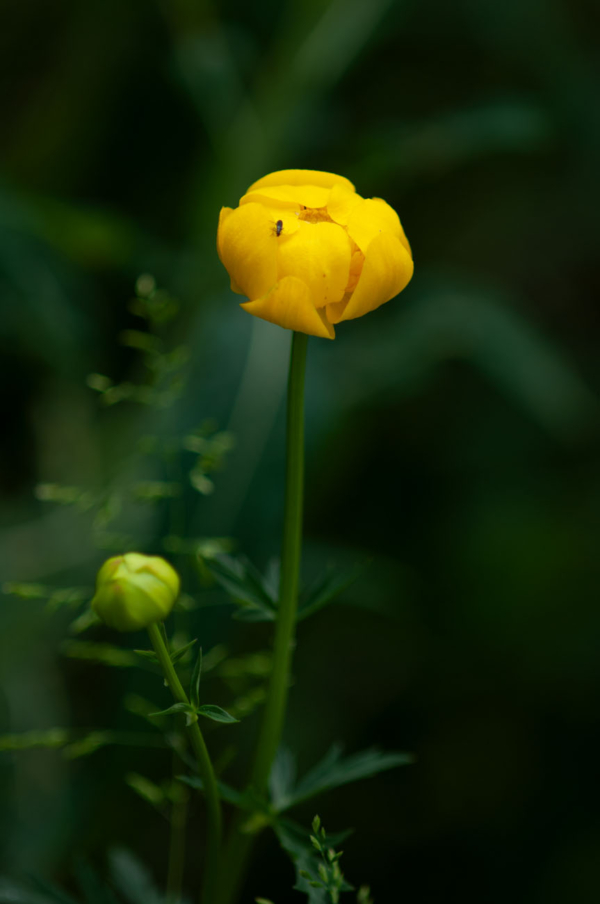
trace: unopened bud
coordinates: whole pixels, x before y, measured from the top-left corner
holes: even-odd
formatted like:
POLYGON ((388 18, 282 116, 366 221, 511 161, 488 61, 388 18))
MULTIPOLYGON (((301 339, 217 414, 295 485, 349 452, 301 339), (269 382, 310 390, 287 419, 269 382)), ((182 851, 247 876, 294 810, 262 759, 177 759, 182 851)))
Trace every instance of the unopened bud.
POLYGON ((180 591, 180 578, 170 564, 160 557, 142 555, 137 552, 109 558, 98 572, 95 595, 91 603, 92 608, 102 621, 120 631, 136 631, 167 618, 180 591))

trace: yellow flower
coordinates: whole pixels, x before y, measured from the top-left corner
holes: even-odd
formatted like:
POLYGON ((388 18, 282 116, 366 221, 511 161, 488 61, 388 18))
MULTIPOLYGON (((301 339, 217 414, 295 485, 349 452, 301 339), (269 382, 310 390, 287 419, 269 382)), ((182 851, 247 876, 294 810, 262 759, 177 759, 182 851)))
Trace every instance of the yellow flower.
POLYGON ((396 296, 410 282, 413 272, 411 251, 397 214, 386 202, 378 198, 363 200, 349 180, 331 173, 307 170, 286 170, 273 173, 255 182, 241 199, 236 209, 221 209, 217 238, 218 253, 230 276, 232 290, 251 299, 241 306, 251 314, 286 328, 325 338, 335 339, 334 324, 364 315, 396 296))
POLYGON ((180 585, 179 577, 170 564, 160 557, 143 555, 138 553, 130 553, 108 559, 97 574, 96 592, 91 604, 93 610, 106 624, 120 631, 135 631, 167 618, 179 593, 180 585))

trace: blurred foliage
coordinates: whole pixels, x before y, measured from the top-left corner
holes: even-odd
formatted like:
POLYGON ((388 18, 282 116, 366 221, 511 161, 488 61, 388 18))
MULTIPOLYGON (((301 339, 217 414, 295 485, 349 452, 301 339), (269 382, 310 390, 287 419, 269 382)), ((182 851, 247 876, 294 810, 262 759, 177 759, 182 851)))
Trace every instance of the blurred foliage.
MULTIPOLYGON (((305 772, 338 737, 354 748, 412 749, 417 764, 323 798, 324 823, 362 827, 344 844, 353 882, 368 881, 374 902, 396 899, 399 875, 405 901, 597 902, 600 796, 597 791, 600 611, 597 605, 600 487, 598 313, 599 11, 592 1, 313 0, 105 2, 7 0, 1 12, 0 267, 0 370, 4 440, 0 449, 0 731, 17 745, 29 732, 29 750, 0 753, 0 871, 12 870, 17 886, 0 886, 4 900, 56 901, 47 888, 19 885, 20 874, 43 874, 93 904, 159 901, 166 868, 163 815, 148 803, 170 771, 173 749, 110 744, 90 726, 110 726, 116 737, 150 733, 148 714, 161 709, 152 668, 122 668, 132 654, 85 617, 88 588, 104 547, 167 551, 183 574, 185 594, 173 625, 184 645, 199 636, 212 698, 251 721, 263 693, 265 669, 252 657, 269 646, 270 624, 236 622, 207 565, 216 555, 246 553, 265 577, 277 546, 282 502, 282 404, 289 336, 240 312, 213 249, 217 211, 268 170, 299 166, 344 173, 364 196, 382 196, 398 209, 415 252, 416 278, 400 299, 339 330, 335 343, 310 342, 307 395, 306 585, 317 588, 331 562, 352 572, 357 562, 373 560, 336 601, 300 625, 287 738, 305 772), (105 853, 115 844, 153 865, 153 879, 128 852, 105 853), (95 876, 112 876, 105 895, 95 876)), ((247 897, 295 901, 289 864, 276 865, 266 840, 248 880, 247 897)), ((234 785, 243 780, 247 748, 234 756, 217 725, 210 740, 234 785)), ((201 843, 201 817, 192 807, 191 826, 201 843)), ((307 826, 314 814, 310 804, 297 815, 307 826)), ((191 861, 186 881, 192 888, 198 867, 191 861)))

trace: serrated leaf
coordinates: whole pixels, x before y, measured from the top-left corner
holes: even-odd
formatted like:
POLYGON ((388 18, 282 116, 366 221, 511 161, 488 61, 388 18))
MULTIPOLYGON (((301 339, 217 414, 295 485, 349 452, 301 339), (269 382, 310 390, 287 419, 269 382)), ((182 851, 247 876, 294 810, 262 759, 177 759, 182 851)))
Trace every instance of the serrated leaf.
POLYGON ((281 563, 279 557, 273 557, 268 561, 264 575, 262 578, 263 586, 273 601, 276 606, 278 605, 281 567, 281 563))
POLYGON ((265 582, 256 568, 247 560, 241 557, 235 558, 225 555, 221 555, 211 559, 205 559, 204 563, 220 586, 229 594, 233 602, 241 607, 235 617, 248 621, 269 621, 275 618, 275 601, 272 596, 269 584, 265 582))
POLYGON ((274 759, 269 778, 269 791, 271 804, 276 813, 293 795, 293 791, 296 779, 296 759, 293 753, 288 747, 280 746, 274 759))
POLYGON ((239 560, 245 572, 246 581, 249 585, 254 587, 258 595, 266 602, 271 605, 276 606, 278 601, 278 588, 272 588, 272 573, 268 574, 267 578, 263 577, 258 569, 254 566, 252 562, 244 556, 240 556, 239 560))
MULTIPOLYGON (((296 883, 294 889, 307 894, 310 904, 329 904, 334 898, 330 895, 331 879, 338 891, 352 890, 352 886, 344 880, 336 863, 332 866, 330 878, 324 866, 321 853, 321 843, 302 826, 290 819, 277 819, 273 825, 274 830, 283 848, 289 855, 296 868, 296 883), (313 891, 321 886, 322 894, 313 891), (316 875, 320 876, 322 883, 317 880, 316 875)), ((324 847, 330 850, 347 838, 352 833, 349 831, 327 835, 322 827, 319 832, 324 840, 324 847)))
POLYGON ((363 573, 365 566, 360 564, 349 572, 328 572, 320 578, 307 593, 305 597, 300 603, 297 616, 297 622, 301 621, 325 607, 356 581, 359 576, 363 573))
POLYGON ((190 697, 191 703, 195 710, 198 710, 200 702, 199 692, 202 668, 202 648, 200 647, 198 651, 191 678, 190 687, 190 697))
POLYGON ((413 756, 405 753, 384 753, 374 748, 342 758, 343 747, 334 744, 324 758, 304 776, 287 797, 279 800, 275 808, 277 812, 282 812, 325 791, 372 776, 383 771, 413 762, 413 756))
POLYGON ((207 704, 202 706, 197 709, 198 714, 217 722, 224 723, 235 723, 240 721, 235 718, 219 706, 207 704))
POLYGON ((311 847, 308 834, 302 827, 288 820, 278 820, 273 827, 275 832, 282 847, 290 857, 296 869, 296 882, 294 889, 302 892, 308 896, 308 904, 329 904, 329 900, 325 890, 311 885, 311 880, 306 877, 315 873, 319 862, 311 847))

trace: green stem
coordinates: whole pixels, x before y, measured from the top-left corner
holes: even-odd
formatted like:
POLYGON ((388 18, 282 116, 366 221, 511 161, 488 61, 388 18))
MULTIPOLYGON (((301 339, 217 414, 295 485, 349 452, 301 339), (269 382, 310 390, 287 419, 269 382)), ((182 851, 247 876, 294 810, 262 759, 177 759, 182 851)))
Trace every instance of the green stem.
POLYGON ((273 665, 252 774, 251 784, 260 795, 266 791, 272 763, 281 740, 289 690, 291 663, 294 645, 299 583, 302 537, 304 468, 304 379, 308 336, 302 333, 294 332, 292 341, 287 398, 286 453, 286 480, 279 603, 275 633, 273 665))
MULTIPOLYGON (((291 663, 294 644, 301 555, 304 469, 304 379, 308 336, 294 332, 292 341, 287 398, 286 457, 286 481, 279 604, 275 633, 273 667, 251 777, 251 786, 261 795, 266 793, 271 766, 281 740, 289 691, 291 663)), ((237 899, 255 836, 240 831, 249 814, 240 814, 233 821, 228 841, 220 891, 219 904, 231 904, 237 899)))
MULTIPOLYGON (((188 728, 188 735, 197 760, 200 776, 203 782, 207 806, 207 846, 202 893, 202 901, 206 904, 213 904, 218 873, 218 863, 221 841, 221 805, 215 776, 205 742, 197 722, 193 722, 188 728)), ((158 625, 154 624, 147 627, 150 639, 171 692, 177 702, 189 704, 188 698, 173 665, 158 625)))

